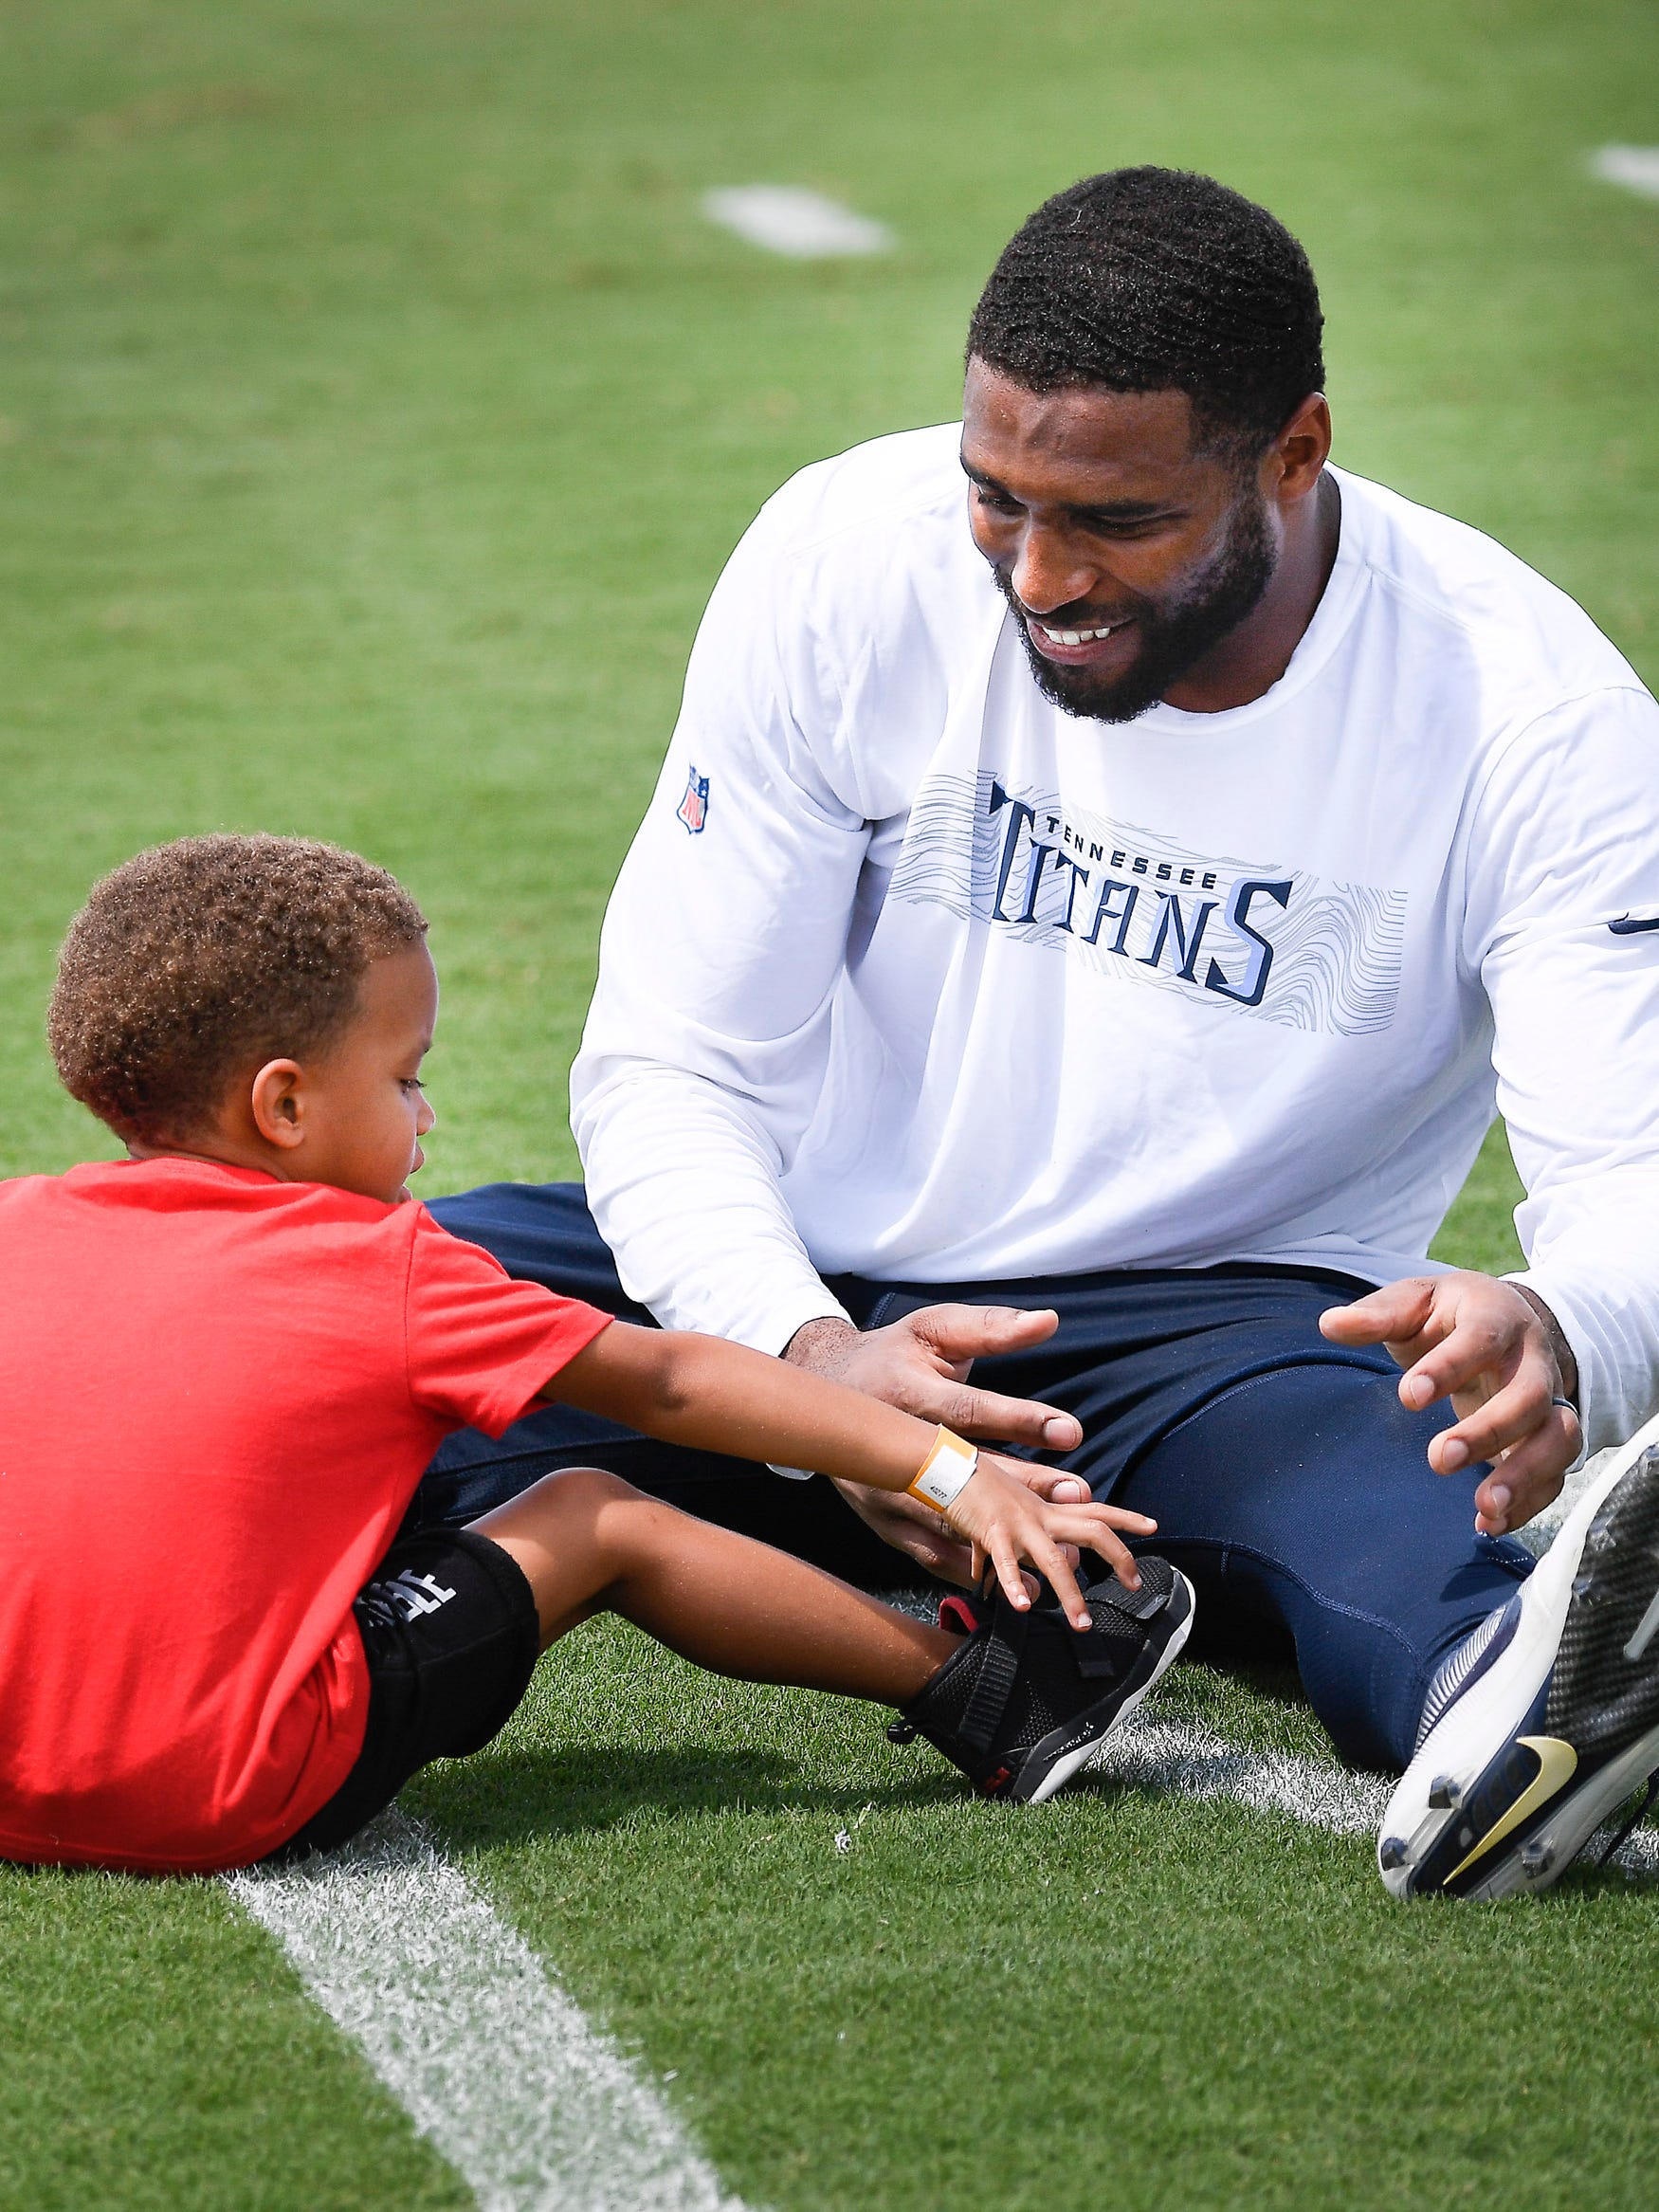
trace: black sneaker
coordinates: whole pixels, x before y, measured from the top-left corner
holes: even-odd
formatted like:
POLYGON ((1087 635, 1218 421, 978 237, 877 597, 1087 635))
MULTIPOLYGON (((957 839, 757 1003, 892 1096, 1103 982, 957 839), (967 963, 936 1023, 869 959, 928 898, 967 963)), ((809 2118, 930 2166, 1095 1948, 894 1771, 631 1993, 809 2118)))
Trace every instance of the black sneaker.
POLYGON ((1141 1587, 1132 1594, 1111 1578, 1085 1589, 1092 1627, 1085 1633, 1074 1629, 1048 1589, 1028 1612, 1017 1611, 998 1589, 973 1600, 946 1599, 940 1622, 964 1636, 963 1646, 945 1662, 887 1732, 898 1743, 920 1733, 957 1765, 986 1796, 1038 1803, 1052 1796, 1090 1759, 1123 1717, 1137 1707, 1176 1658, 1191 1633, 1194 1598, 1187 1579, 1159 1558, 1139 1558, 1141 1587))

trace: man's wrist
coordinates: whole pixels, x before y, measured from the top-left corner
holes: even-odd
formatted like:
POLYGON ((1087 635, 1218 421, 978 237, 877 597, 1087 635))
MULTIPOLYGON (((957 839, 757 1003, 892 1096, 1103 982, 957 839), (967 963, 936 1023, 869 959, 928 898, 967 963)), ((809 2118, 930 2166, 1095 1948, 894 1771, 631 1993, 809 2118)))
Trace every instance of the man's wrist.
MULTIPOLYGON (((817 1317, 800 1325, 778 1356, 785 1362, 825 1380, 833 1380, 846 1362, 848 1349, 859 1334, 851 1323, 840 1315, 817 1317)), ((811 1479, 810 1471, 769 1462, 774 1472, 793 1479, 811 1479)))
POLYGON ((1560 1379, 1562 1394, 1577 1410, 1578 1402, 1578 1376, 1576 1359, 1556 1316, 1540 1296, 1527 1285, 1511 1281, 1510 1285, 1531 1308, 1542 1325, 1560 1379))
POLYGON ((781 1355, 786 1362, 830 1380, 844 1364, 851 1347, 857 1342, 858 1331, 850 1322, 839 1316, 823 1316, 804 1323, 790 1339, 781 1355))

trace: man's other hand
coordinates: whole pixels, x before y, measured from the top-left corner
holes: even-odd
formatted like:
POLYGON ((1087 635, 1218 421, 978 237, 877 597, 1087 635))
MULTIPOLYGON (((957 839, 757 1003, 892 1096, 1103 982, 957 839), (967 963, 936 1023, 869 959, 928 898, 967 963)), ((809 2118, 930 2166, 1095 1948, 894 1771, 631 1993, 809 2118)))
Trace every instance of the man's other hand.
POLYGON ((1577 1391, 1577 1367, 1556 1320, 1534 1293, 1478 1272, 1460 1271, 1395 1282, 1321 1316, 1321 1332, 1333 1342, 1355 1346, 1382 1343, 1404 1370, 1398 1388, 1402 1404, 1416 1412, 1449 1395, 1458 1421, 1432 1439, 1427 1457, 1437 1473, 1452 1474, 1482 1459, 1494 1464, 1475 1493, 1477 1529, 1496 1536, 1523 1525, 1554 1500, 1582 1441, 1577 1415, 1567 1403, 1577 1391))
MULTIPOLYGON (((1082 1441, 1077 1419, 1054 1407, 972 1388, 967 1380, 975 1359, 1030 1349, 1048 1340, 1058 1325, 1054 1311, 943 1304, 921 1309, 882 1328, 862 1333, 837 1318, 811 1322, 798 1330, 784 1353, 787 1361, 967 1436, 1066 1452, 1082 1441)), ((939 1578, 971 1587, 975 1579, 972 1550, 953 1537, 934 1509, 906 1495, 843 1481, 835 1487, 876 1533, 939 1578)), ((1048 1468, 1010 1463, 1033 1491, 1050 1503, 1085 1502, 1090 1494, 1085 1482, 1048 1468)))

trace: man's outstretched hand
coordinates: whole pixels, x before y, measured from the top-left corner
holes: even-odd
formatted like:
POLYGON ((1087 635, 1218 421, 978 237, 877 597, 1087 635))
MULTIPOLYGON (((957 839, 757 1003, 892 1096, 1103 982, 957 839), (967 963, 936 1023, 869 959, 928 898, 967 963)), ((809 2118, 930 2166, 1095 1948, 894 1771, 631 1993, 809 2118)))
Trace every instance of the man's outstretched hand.
MULTIPOLYGON (((840 1319, 813 1321, 795 1333, 784 1355, 787 1361, 964 1435, 1062 1452, 1082 1441, 1080 1423, 1055 1407, 972 1388, 967 1380, 975 1359, 1032 1348, 1052 1335, 1058 1324, 1054 1312, 959 1305, 925 1307, 882 1328, 861 1333, 840 1319)), ((857 1512, 886 1541, 940 1578, 971 1586, 975 1563, 970 1546, 957 1540, 931 1508, 903 1494, 842 1481, 836 1486, 857 1512)), ((1083 1502, 1090 1496, 1085 1483, 1050 1469, 1004 1461, 1040 1497, 1053 1504, 1083 1502)))
POLYGON ((1437 1473, 1451 1474, 1481 1459, 1495 1463, 1475 1493, 1477 1529, 1495 1536, 1522 1526, 1555 1499, 1582 1441, 1577 1415, 1558 1400, 1577 1395, 1577 1370, 1557 1322, 1536 1296, 1513 1285, 1470 1271, 1397 1281, 1321 1317, 1321 1333, 1333 1342, 1355 1346, 1382 1343, 1405 1371, 1398 1386, 1401 1402, 1415 1412, 1449 1395, 1458 1421, 1432 1439, 1427 1456, 1437 1473))

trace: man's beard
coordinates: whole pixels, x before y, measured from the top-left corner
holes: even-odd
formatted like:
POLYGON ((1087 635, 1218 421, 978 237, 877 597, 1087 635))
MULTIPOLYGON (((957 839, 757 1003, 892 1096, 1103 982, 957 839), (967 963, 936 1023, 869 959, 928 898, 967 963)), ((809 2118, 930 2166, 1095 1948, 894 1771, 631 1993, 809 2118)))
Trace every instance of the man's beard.
MULTIPOLYGON (((1256 608, 1275 570, 1276 557, 1260 494, 1253 488, 1233 509, 1225 541, 1176 594, 1161 603, 1144 599, 1136 602, 1133 623, 1140 634, 1139 649, 1129 667, 1111 678, 1051 661, 1035 645, 1007 574, 999 567, 994 570, 998 587, 1013 610, 1037 686, 1048 699, 1071 715, 1113 722, 1132 721, 1159 701, 1206 654, 1256 608)), ((1087 627, 1086 617, 1067 627, 1087 627)))

